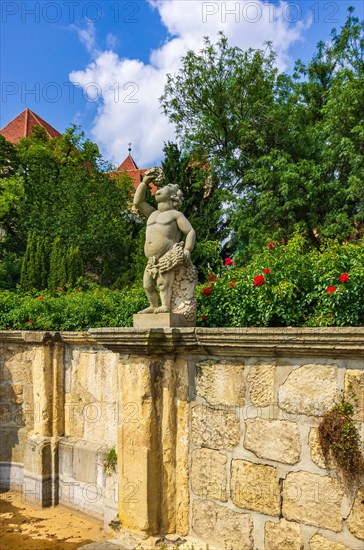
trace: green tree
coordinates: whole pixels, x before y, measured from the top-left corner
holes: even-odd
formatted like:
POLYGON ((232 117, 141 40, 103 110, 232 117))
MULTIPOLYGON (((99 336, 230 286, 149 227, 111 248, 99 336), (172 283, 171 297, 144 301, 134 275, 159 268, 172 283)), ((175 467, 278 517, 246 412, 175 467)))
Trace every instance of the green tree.
POLYGON ((207 272, 212 269, 211 262, 219 248, 219 241, 224 237, 223 206, 224 193, 218 186, 218 180, 206 158, 200 156, 198 152, 181 152, 177 144, 169 142, 164 147, 165 158, 161 164, 167 181, 178 184, 184 196, 184 200, 181 210, 186 216, 195 230, 197 239, 196 246, 193 252, 193 260, 199 271, 200 277, 205 277, 207 272))
POLYGON ((209 161, 223 183, 230 188, 235 188, 256 156, 261 154, 265 147, 265 135, 269 128, 272 120, 270 112, 274 102, 273 92, 276 82, 275 55, 269 44, 265 51, 249 49, 245 52, 236 47, 230 47, 225 36, 222 33, 216 45, 211 44, 209 39, 205 38, 204 46, 200 53, 189 51, 183 59, 183 67, 175 76, 167 75, 167 82, 161 103, 165 113, 175 125, 185 150, 199 150, 206 154, 209 161))
POLYGON ((48 281, 48 286, 52 291, 59 287, 65 287, 67 283, 67 261, 66 250, 62 242, 60 237, 56 237, 53 243, 50 258, 50 265, 48 281))
POLYGON ((70 246, 67 252, 67 261, 66 259, 67 267, 67 285, 71 288, 75 287, 78 279, 84 275, 83 262, 79 247, 70 246))
POLYGON ((337 237, 342 240, 361 235, 364 226, 363 167, 364 74, 363 67, 364 23, 359 21, 350 9, 348 19, 340 32, 333 31, 330 43, 319 43, 315 54, 307 66, 298 60, 292 75, 280 74, 275 65, 275 56, 268 44, 267 50, 249 50, 245 52, 229 46, 223 35, 215 46, 207 38, 202 52, 190 52, 183 58, 183 67, 176 76, 169 76, 161 101, 165 112, 174 123, 185 150, 202 150, 219 176, 220 184, 230 191, 229 202, 233 246, 245 256, 269 240, 285 241, 298 230, 305 234, 313 246, 320 248, 324 237, 337 237))
MULTIPOLYGON (((96 145, 87 140, 73 127, 60 137, 49 140, 42 129, 35 130, 31 137, 22 139, 15 148, 16 158, 12 160, 13 174, 0 180, 0 184, 6 191, 0 199, 0 223, 4 230, 4 237, 0 244, 4 254, 9 253, 24 255, 29 232, 33 232, 52 241, 58 236, 66 247, 78 247, 84 263, 84 269, 102 284, 112 284, 123 274, 128 274, 126 279, 130 284, 134 279, 133 240, 138 234, 140 226, 130 211, 131 193, 131 182, 127 175, 109 175, 110 166, 103 161, 96 145)), ((7 157, 4 151, 3 158, 7 157)))
POLYGON ((50 257, 49 242, 48 238, 44 238, 42 235, 37 238, 36 249, 36 258, 37 280, 38 284, 37 288, 40 290, 46 289, 47 287, 49 272, 49 265, 50 257))
POLYGON ((23 258, 20 276, 20 285, 23 290, 30 290, 38 288, 38 283, 37 256, 37 248, 38 240, 36 234, 29 232, 25 254, 23 258))

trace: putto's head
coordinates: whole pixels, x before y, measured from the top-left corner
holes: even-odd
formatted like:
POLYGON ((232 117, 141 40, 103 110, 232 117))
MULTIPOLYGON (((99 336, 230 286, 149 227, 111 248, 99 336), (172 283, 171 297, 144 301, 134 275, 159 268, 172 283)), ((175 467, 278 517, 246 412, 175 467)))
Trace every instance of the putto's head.
POLYGON ((155 196, 157 203, 163 202, 169 199, 172 203, 174 208, 178 210, 182 206, 183 202, 183 194, 178 185, 174 184, 168 184, 161 188, 156 191, 155 196))
POLYGON ((184 199, 183 194, 178 185, 174 184, 168 184, 168 186, 171 190, 171 198, 174 208, 178 210, 182 205, 184 199))

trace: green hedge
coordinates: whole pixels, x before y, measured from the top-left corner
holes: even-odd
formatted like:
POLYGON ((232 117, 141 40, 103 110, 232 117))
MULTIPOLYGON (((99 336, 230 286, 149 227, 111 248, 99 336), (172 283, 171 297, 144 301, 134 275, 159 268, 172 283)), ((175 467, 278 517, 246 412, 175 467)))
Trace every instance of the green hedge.
MULTIPOLYGON (((250 263, 243 267, 235 267, 231 261, 218 273, 210 273, 207 281, 197 287, 197 297, 199 305, 197 325, 212 327, 265 326, 364 326, 364 244, 340 244, 327 241, 325 251, 310 250, 301 236, 297 236, 285 246, 271 242, 262 253, 256 255, 250 263)), ((136 287, 119 291, 102 288, 69 291, 22 293, 5 290, 0 292, 0 329, 65 330, 86 330, 91 327, 132 326, 132 315, 148 304, 141 285, 136 287)))
POLYGON ((48 292, 24 295, 24 294, 7 291, 0 292, 0 329, 47 330, 81 331, 93 327, 126 326, 132 326, 132 315, 147 305, 146 299, 142 288, 133 288, 121 291, 114 291, 104 288, 99 288, 94 290, 80 291, 75 290, 67 292, 60 290, 55 295, 48 292))

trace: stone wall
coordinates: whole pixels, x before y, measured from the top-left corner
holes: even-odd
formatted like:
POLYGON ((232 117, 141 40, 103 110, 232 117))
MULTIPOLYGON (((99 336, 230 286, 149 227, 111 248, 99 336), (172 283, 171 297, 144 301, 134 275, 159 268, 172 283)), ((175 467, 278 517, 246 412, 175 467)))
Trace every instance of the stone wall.
POLYGON ((288 549, 333 550, 362 550, 364 537, 364 487, 353 494, 347 494, 332 474, 326 470, 317 441, 317 428, 323 414, 343 393, 349 400, 352 387, 357 397, 355 421, 364 437, 364 329, 95 329, 85 333, 0 332, 1 400, 3 444, 0 465, 5 489, 11 483, 22 484, 24 493, 43 506, 63 502, 105 520, 105 525, 118 513, 124 528, 145 535, 176 533, 193 536, 215 548, 239 550, 281 550, 288 549), (117 447, 119 473, 107 475, 104 465, 108 449, 117 447))
POLYGON ((317 427, 324 412, 330 408, 347 385, 349 379, 358 379, 361 372, 363 392, 364 372, 358 368, 363 361, 304 358, 292 358, 250 359, 235 361, 210 359, 196 362, 196 399, 191 412, 191 478, 192 528, 199 537, 222 548, 276 550, 310 548, 362 548, 364 536, 364 508, 359 495, 354 499, 344 493, 338 482, 327 472, 317 441, 317 427), (361 516, 354 511, 361 506, 361 516))

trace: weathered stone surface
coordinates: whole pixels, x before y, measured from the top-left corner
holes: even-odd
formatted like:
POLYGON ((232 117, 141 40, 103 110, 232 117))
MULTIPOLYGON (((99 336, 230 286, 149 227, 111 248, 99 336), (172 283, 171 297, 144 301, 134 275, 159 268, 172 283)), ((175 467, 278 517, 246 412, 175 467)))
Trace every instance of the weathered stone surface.
POLYGON ((96 484, 96 459, 100 445, 84 440, 78 440, 73 447, 73 465, 72 463, 73 476, 78 480, 91 484, 96 484))
POLYGON ((52 362, 50 346, 38 346, 35 351, 32 364, 33 393, 36 406, 36 413, 34 416, 34 433, 47 437, 52 435, 52 402, 51 398, 52 392, 52 362))
POLYGON ((345 546, 342 544, 337 542, 331 541, 325 538, 318 534, 315 534, 310 540, 310 550, 351 550, 350 547, 345 546))
POLYGON ((26 439, 24 453, 24 469, 33 474, 39 476, 49 475, 52 471, 52 451, 50 438, 45 438, 38 435, 26 439))
POLYGON ((12 389, 14 393, 12 397, 11 396, 11 401, 16 404, 22 404, 23 402, 23 386, 19 384, 15 384, 12 389))
POLYGON ((23 461, 24 449, 28 431, 27 428, 20 428, 17 426, 0 424, 0 461, 22 463, 23 461))
POLYGON ((276 468, 266 465, 259 465, 243 460, 232 460, 231 471, 231 499, 236 506, 274 516, 280 515, 280 492, 277 472, 276 468))
POLYGON ((0 407, 0 417, 2 422, 10 422, 13 420, 12 407, 9 405, 11 404, 1 404, 0 407))
POLYGON ((303 524, 312 525, 338 532, 342 531, 342 523, 341 506, 343 497, 343 493, 337 481, 331 477, 327 476, 322 476, 301 471, 302 472, 292 472, 287 475, 283 485, 283 514, 286 519, 296 521, 303 524))
POLYGON ((267 406, 275 402, 275 381, 276 365, 269 363, 258 363, 250 367, 248 376, 248 380, 250 387, 250 400, 253 405, 259 407, 267 406))
POLYGON ((175 366, 177 377, 176 397, 177 399, 177 418, 176 449, 175 488, 176 520, 176 531, 183 535, 187 535, 189 531, 189 506, 190 502, 189 489, 189 439, 190 407, 188 401, 188 387, 189 383, 188 372, 188 363, 183 359, 176 359, 175 366))
POLYGON ((191 478, 192 490, 195 494, 224 501, 227 501, 226 487, 227 471, 226 466, 227 462, 227 458, 225 454, 218 451, 203 448, 193 451, 192 455, 191 478))
POLYGON ((304 546, 300 531, 300 528, 298 524, 293 522, 289 522, 282 518, 279 523, 268 521, 265 524, 265 533, 264 546, 265 550, 303 550, 304 546))
POLYGON ((292 413, 319 416, 323 415, 325 411, 331 408, 339 391, 337 380, 337 367, 334 365, 307 364, 292 371, 283 385, 279 388, 279 405, 288 412, 292 413))
POLYGON ((350 514, 347 521, 349 529, 353 535, 362 540, 364 540, 364 485, 358 491, 350 514))
POLYGON ((216 545, 220 548, 234 548, 234 550, 253 550, 253 521, 250 514, 234 512, 211 501, 205 500, 194 500, 193 505, 193 529, 196 535, 209 542, 216 545))
POLYGON ((364 370, 348 370, 345 375, 345 388, 344 392, 345 398, 353 404, 354 408, 354 414, 353 418, 355 421, 364 422, 364 370))
POLYGON ((311 458, 314 463, 321 468, 326 468, 325 461, 319 444, 318 435, 318 428, 311 428, 309 435, 309 445, 311 454, 311 458))
POLYGON ((244 367, 241 362, 231 361, 221 361, 208 360, 197 363, 196 391, 198 395, 206 399, 206 401, 212 405, 223 405, 235 407, 243 406, 245 401, 244 367))
POLYGON ((8 349, 4 348, 1 351, 1 357, 3 361, 3 365, 1 369, 1 381, 10 381, 14 384, 32 384, 32 363, 36 347, 31 347, 25 346, 23 347, 17 347, 13 350, 9 347, 8 349))
POLYGON ((214 449, 222 449, 231 450, 240 442, 240 425, 239 418, 236 412, 225 409, 214 409, 210 407, 202 405, 198 405, 192 408, 192 441, 197 446, 208 447, 214 449))
POLYGON ((300 442, 300 435, 297 423, 281 420, 275 420, 271 421, 260 418, 245 421, 246 427, 244 442, 244 447, 252 452, 260 458, 264 458, 289 464, 294 464, 299 461, 301 449, 300 442))
POLYGON ((126 417, 132 420, 136 406, 131 397, 121 405, 118 393, 117 362, 118 355, 101 350, 96 354, 93 350, 84 350, 80 351, 75 350, 72 357, 70 373, 70 386, 66 394, 65 415, 66 430, 65 434, 72 437, 80 437, 95 442, 102 442, 110 446, 114 445, 116 440, 117 426, 121 419, 126 417))
POLYGON ((152 534, 157 530, 160 499, 160 458, 156 420, 156 407, 155 400, 156 388, 153 381, 157 384, 160 377, 161 364, 151 358, 143 357, 131 357, 119 362, 118 368, 122 374, 119 378, 121 399, 122 404, 132 403, 132 415, 124 416, 118 429, 117 450, 119 470, 119 485, 121 489, 119 496, 119 517, 124 527, 133 531, 152 534))
POLYGON ((134 328, 139 329, 148 329, 157 327, 160 328, 185 327, 189 327, 195 326, 195 321, 188 321, 182 314, 174 313, 162 313, 152 314, 133 314, 133 324, 134 328))

